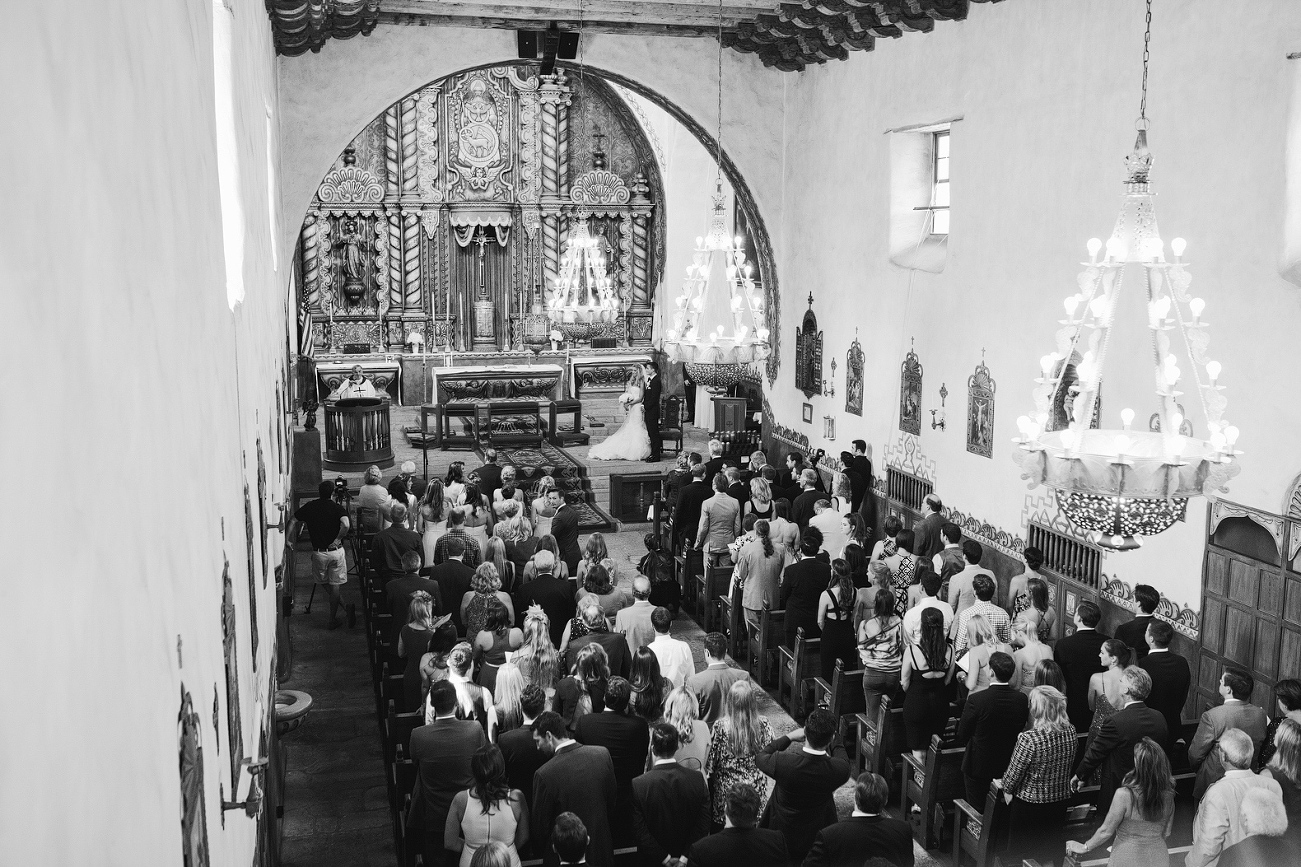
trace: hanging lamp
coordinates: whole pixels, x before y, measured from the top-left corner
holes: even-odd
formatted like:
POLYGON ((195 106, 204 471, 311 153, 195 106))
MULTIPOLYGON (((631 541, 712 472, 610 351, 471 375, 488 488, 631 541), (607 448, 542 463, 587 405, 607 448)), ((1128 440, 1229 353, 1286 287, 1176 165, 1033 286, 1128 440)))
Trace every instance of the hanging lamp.
POLYGON ((1063 301, 1066 316, 1056 334, 1056 349, 1041 359, 1042 376, 1036 379, 1034 414, 1019 417, 1016 458, 1031 488, 1043 484, 1055 490, 1058 505, 1073 525, 1091 534, 1097 545, 1119 551, 1140 547, 1142 537, 1158 534, 1183 517, 1189 499, 1200 495, 1212 500, 1241 469, 1236 462, 1238 429, 1225 420, 1226 401, 1218 381, 1223 366, 1207 354, 1209 338, 1202 314, 1207 304, 1189 293, 1191 279, 1182 256, 1187 246, 1181 237, 1170 242, 1173 261, 1167 260, 1158 229, 1149 174, 1153 158, 1148 148, 1146 106, 1152 0, 1147 0, 1142 92, 1136 142, 1126 161, 1127 176, 1120 214, 1107 242, 1092 238, 1087 245, 1090 259, 1077 279, 1078 290, 1063 301), (1145 297, 1152 372, 1132 374, 1143 379, 1155 374, 1155 409, 1147 430, 1134 429, 1135 411, 1127 407, 1118 414, 1122 428, 1098 428, 1099 396, 1126 272, 1135 272, 1145 297), (1194 419, 1184 417, 1184 399, 1201 410, 1202 437, 1195 434, 1194 419), (1182 369, 1176 350, 1190 363, 1182 369))

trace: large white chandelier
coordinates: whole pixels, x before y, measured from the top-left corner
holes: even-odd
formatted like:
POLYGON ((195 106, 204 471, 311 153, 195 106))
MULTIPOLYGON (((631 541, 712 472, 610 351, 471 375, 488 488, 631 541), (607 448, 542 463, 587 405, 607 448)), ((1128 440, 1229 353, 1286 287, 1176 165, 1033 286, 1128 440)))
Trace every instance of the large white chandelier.
POLYGON ((606 259, 600 248, 600 238, 592 235, 588 227, 588 213, 580 212, 576 217, 576 225, 570 233, 548 300, 548 315, 553 325, 572 339, 581 339, 588 336, 603 323, 615 323, 622 305, 608 272, 606 259))

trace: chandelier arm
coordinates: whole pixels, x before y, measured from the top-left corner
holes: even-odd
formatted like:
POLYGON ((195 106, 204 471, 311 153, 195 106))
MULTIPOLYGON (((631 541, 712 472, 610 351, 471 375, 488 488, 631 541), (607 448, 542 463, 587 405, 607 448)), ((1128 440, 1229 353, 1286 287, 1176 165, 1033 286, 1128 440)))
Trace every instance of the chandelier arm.
POLYGON ((1188 352, 1194 380, 1203 414, 1209 425, 1212 416, 1208 405, 1206 391, 1201 378, 1202 369, 1196 357, 1190 336, 1191 325, 1185 322, 1183 318, 1179 300, 1174 295, 1172 282, 1171 281, 1170 292, 1172 302, 1171 306, 1175 313, 1176 320, 1183 338, 1185 347, 1188 352))
MULTIPOLYGON (((1090 425, 1096 404, 1098 390, 1111 332, 1114 322, 1114 315, 1123 284, 1123 263, 1110 267, 1108 273, 1103 274, 1100 282, 1104 282, 1110 277, 1110 294, 1104 286, 1102 290, 1103 297, 1110 297, 1111 301, 1106 311, 1105 323, 1100 329, 1101 335, 1094 363, 1095 376, 1085 392, 1084 411, 1076 414, 1073 424, 1068 426, 1075 429, 1079 443, 1083 443, 1084 437, 1090 425)), ((1083 328, 1083 316, 1081 326, 1071 346, 1071 354, 1075 353, 1083 328)), ((1097 296, 1098 288, 1095 284, 1093 297, 1085 300, 1086 305, 1097 296)), ((1062 369, 1064 376, 1065 362, 1062 369)))
MULTIPOLYGON (((1178 408, 1174 392, 1176 386, 1166 380, 1162 371, 1163 366, 1162 351, 1160 345, 1160 320, 1155 328, 1150 328, 1154 367, 1154 378, 1158 386, 1156 394, 1161 401, 1162 431, 1163 437, 1168 446, 1172 438, 1178 435, 1178 430, 1173 430, 1173 417, 1178 408)), ((1157 301, 1151 274, 1154 266, 1145 262, 1144 269, 1148 309, 1157 301)))

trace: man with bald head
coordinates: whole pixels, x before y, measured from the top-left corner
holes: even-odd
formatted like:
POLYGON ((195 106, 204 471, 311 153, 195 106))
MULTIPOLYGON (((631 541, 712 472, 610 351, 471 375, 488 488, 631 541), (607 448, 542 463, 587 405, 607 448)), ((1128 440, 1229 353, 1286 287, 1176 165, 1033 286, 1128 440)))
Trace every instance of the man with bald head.
POLYGON ((655 640, 656 630, 651 619, 655 607, 650 603, 651 583, 647 577, 639 575, 633 581, 634 605, 619 611, 616 616, 615 631, 625 636, 631 655, 635 655, 637 650, 655 640))

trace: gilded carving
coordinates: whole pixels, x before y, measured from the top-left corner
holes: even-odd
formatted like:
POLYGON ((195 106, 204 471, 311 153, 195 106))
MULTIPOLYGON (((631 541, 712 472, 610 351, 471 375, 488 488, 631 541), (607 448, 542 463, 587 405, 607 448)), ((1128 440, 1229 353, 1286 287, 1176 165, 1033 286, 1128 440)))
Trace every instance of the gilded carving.
POLYGON ((399 123, 400 119, 398 105, 391 105, 384 112, 384 128, 385 132, 384 141, 385 167, 388 189, 395 191, 399 189, 400 179, 400 161, 399 157, 400 139, 399 123))
POLYGON ((409 311, 419 311, 421 307, 421 216, 413 212, 406 212, 403 216, 403 230, 402 247, 403 255, 402 274, 404 278, 404 308, 409 311))
POLYGON ((300 234, 302 270, 302 304, 309 309, 319 306, 320 290, 318 284, 319 269, 318 258, 318 216, 310 211, 304 221, 300 234))
POLYGON ((375 295, 378 314, 382 317, 388 311, 390 304, 389 260, 389 241, 390 233, 400 233, 400 229, 395 225, 391 227, 389 221, 376 219, 374 223, 375 280, 377 287, 375 295))

